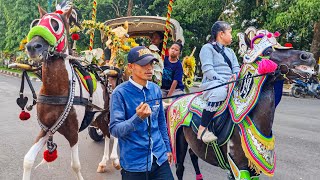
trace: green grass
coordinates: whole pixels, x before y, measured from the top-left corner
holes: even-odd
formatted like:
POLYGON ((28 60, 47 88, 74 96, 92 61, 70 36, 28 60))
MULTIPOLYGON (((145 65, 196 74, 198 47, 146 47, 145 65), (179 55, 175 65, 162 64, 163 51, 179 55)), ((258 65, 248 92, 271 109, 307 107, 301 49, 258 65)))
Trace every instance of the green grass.
MULTIPOLYGON (((13 69, 2 66, 0 66, 0 70, 5 70, 11 72, 22 74, 22 70, 17 69, 13 69)), ((27 72, 30 77, 37 77, 34 73, 30 72, 27 72)))

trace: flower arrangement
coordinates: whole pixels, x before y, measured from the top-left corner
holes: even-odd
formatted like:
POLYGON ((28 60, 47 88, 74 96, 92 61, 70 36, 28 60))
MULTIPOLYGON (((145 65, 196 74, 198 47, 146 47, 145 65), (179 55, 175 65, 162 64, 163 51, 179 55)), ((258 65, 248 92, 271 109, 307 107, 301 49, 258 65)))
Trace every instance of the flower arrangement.
POLYGON ((185 56, 182 62, 183 70, 184 74, 183 77, 183 84, 185 85, 185 89, 188 93, 190 88, 193 86, 194 82, 194 77, 196 62, 194 55, 194 53, 196 49, 196 47, 195 47, 190 55, 190 56, 185 56))
POLYGON ((92 21, 94 20, 84 20, 81 24, 82 29, 76 26, 72 27, 69 31, 70 34, 74 34, 84 30, 88 29, 86 33, 87 34, 89 34, 96 29, 100 30, 107 38, 108 36, 108 42, 107 40, 106 45, 110 50, 111 48, 111 56, 109 60, 109 64, 111 64, 118 67, 118 68, 125 69, 125 68, 127 64, 127 56, 130 49, 134 47, 139 46, 139 44, 137 44, 133 38, 128 38, 127 31, 128 33, 128 24, 129 23, 125 22, 122 28, 122 26, 113 29, 103 23, 92 21))
POLYGON ((27 42, 27 37, 26 37, 20 41, 19 49, 20 51, 18 52, 18 56, 16 58, 15 62, 22 63, 24 63, 28 61, 28 57, 26 53, 25 52, 25 45, 26 45, 28 41, 27 42))

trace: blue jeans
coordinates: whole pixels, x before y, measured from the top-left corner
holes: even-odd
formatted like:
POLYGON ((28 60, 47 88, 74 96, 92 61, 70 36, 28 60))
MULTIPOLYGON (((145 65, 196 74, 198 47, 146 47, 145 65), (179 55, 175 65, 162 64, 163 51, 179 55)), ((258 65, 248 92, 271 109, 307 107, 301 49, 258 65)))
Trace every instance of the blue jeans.
MULTIPOLYGON (((174 180, 173 175, 170 168, 168 161, 164 162, 160 167, 155 161, 155 158, 150 172, 148 172, 149 178, 149 180, 174 180)), ((122 180, 146 180, 146 172, 130 172, 123 169, 121 170, 122 180)))

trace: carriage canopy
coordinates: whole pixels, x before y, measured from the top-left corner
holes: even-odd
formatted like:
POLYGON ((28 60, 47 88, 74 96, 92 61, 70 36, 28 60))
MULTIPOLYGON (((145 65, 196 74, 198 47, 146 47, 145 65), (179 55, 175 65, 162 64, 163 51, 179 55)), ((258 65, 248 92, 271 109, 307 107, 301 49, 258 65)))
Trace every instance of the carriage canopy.
MULTIPOLYGON (((128 24, 128 33, 130 37, 151 37, 152 33, 156 31, 160 31, 164 32, 165 27, 166 23, 166 18, 162 17, 152 16, 132 16, 128 17, 123 17, 109 20, 104 23, 106 25, 112 28, 113 29, 123 25, 127 20, 128 24)), ((173 19, 170 19, 170 34, 173 41, 179 40, 183 41, 182 42, 183 45, 185 41, 183 35, 183 30, 180 25, 179 22, 173 19)), ((103 41, 106 41, 107 37, 102 36, 103 41)))

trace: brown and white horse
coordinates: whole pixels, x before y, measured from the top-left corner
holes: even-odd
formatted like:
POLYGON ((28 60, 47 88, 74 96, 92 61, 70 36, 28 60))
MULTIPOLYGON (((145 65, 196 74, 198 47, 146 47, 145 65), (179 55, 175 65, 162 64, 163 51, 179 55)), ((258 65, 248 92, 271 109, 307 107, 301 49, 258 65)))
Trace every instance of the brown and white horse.
MULTIPOLYGON (((105 85, 98 83, 95 91, 92 96, 86 91, 82 83, 78 81, 74 70, 68 57, 68 43, 67 36, 69 32, 69 25, 68 20, 72 12, 72 8, 63 13, 47 13, 39 5, 40 19, 32 23, 33 27, 28 34, 29 41, 26 46, 28 55, 34 63, 38 63, 42 65, 42 85, 39 94, 39 98, 37 104, 37 114, 39 123, 42 129, 36 139, 35 143, 24 157, 24 167, 23 180, 30 179, 31 174, 31 170, 37 155, 44 146, 50 141, 53 146, 52 137, 56 131, 63 135, 69 142, 71 149, 71 165, 78 179, 82 180, 81 168, 78 148, 79 144, 79 140, 78 136, 80 124, 84 118, 86 109, 90 109, 98 112, 94 114, 94 120, 100 130, 101 129, 105 137, 110 137, 108 124, 109 118, 109 95, 105 85), (75 100, 80 97, 92 103, 79 105, 75 100), (37 27, 39 30, 32 30, 37 27)), ((105 172, 106 164, 110 157, 115 165, 119 166, 119 161, 117 151, 118 140, 114 137, 114 144, 109 158, 109 141, 105 138, 104 154, 97 171, 100 172, 105 172)))

